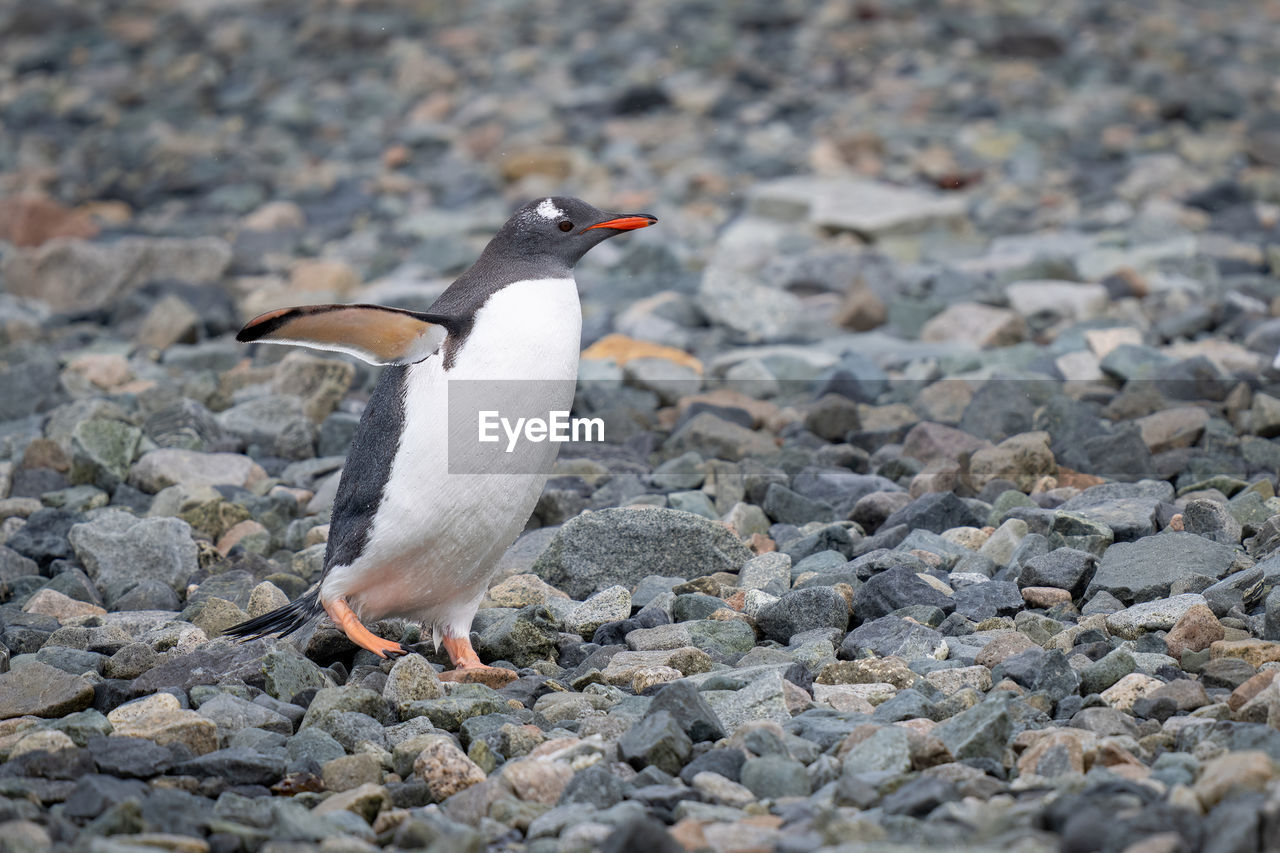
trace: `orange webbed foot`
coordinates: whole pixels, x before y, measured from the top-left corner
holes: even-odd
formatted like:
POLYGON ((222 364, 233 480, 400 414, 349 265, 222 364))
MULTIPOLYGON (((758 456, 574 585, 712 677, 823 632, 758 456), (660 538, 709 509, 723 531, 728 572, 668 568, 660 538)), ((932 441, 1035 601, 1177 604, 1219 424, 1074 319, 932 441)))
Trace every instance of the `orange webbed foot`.
POLYGON ((384 660, 390 656, 400 656, 409 653, 398 643, 381 638, 369 631, 360 621, 354 612, 342 598, 324 604, 326 612, 335 624, 354 644, 373 653, 384 660))

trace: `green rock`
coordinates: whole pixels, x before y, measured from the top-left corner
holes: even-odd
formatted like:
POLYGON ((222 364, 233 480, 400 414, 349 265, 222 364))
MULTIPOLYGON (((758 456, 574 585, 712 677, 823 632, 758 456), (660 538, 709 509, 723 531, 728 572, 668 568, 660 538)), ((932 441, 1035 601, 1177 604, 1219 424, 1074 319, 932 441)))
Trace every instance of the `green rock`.
POLYGON ((995 699, 986 701, 952 717, 933 729, 932 734, 943 741, 954 758, 959 761, 971 758, 988 758, 1001 762, 1012 731, 1013 723, 1008 709, 1003 701, 995 699))
POLYGON ((225 500, 216 500, 198 504, 183 511, 179 517, 188 523, 193 529, 207 538, 215 542, 233 526, 251 517, 249 511, 243 507, 225 500))
POLYGON ((142 430, 121 421, 103 418, 91 418, 76 425, 71 435, 72 465, 69 478, 73 484, 92 484, 110 493, 128 477, 131 464, 137 454, 142 437, 142 430))
POLYGON ((349 712, 362 713, 385 724, 393 722, 388 705, 379 693, 367 689, 350 686, 321 688, 315 695, 299 727, 301 730, 320 723, 323 719, 334 715, 349 712))
POLYGON ((810 793, 810 785, 804 765, 797 761, 777 755, 767 755, 762 757, 746 760, 740 772, 740 783, 759 798, 773 800, 785 797, 807 797, 810 793))
POLYGON ((907 729, 895 726, 885 726, 852 746, 841 759, 842 767, 853 773, 883 772, 904 773, 911 769, 912 764, 907 729))
POLYGON ((1086 696, 1095 693, 1100 693, 1113 685, 1126 675, 1136 671, 1136 662, 1130 653, 1122 649, 1114 649, 1103 657, 1087 665, 1081 672, 1081 695, 1086 696))
POLYGON ((518 667, 526 667, 538 660, 554 660, 559 641, 559 622, 548 608, 542 605, 532 605, 504 614, 488 624, 480 632, 476 648, 483 658, 510 661, 518 667))
POLYGON ((709 653, 726 655, 751 651, 756 641, 754 630, 744 621, 739 619, 723 620, 699 620, 682 623, 689 633, 693 645, 709 653))
POLYGON ((82 512, 108 505, 110 501, 110 494, 92 485, 79 485, 42 494, 40 499, 43 504, 50 507, 59 508, 73 512, 82 512))
POLYGON ((94 687, 85 679, 37 661, 0 675, 0 720, 30 715, 41 717, 57 718, 88 708, 93 701, 94 687))
POLYGON ((667 497, 668 503, 672 509, 688 512, 714 520, 720 518, 711 500, 704 492, 698 491, 671 492, 667 497))
POLYGON ((328 688, 333 687, 332 679, 317 665, 308 659, 297 654, 281 650, 272 650, 261 658, 261 668, 263 676, 263 688, 271 697, 287 702, 303 690, 309 688, 328 688))
POLYGON ((182 620, 189 622, 204 631, 207 636, 211 638, 219 636, 229 628, 248 619, 248 614, 230 601, 215 597, 209 597, 187 607, 180 616, 182 620))
POLYGON ((114 727, 101 712, 93 709, 86 710, 73 713, 50 722, 46 728, 58 730, 68 735, 80 747, 86 746, 89 740, 95 737, 110 735, 114 727))
POLYGON ((1048 537, 1050 549, 1071 548, 1101 556, 1114 541, 1114 534, 1110 527, 1074 513, 1059 511, 1055 517, 1053 526, 1048 537))
POLYGON ((464 684, 455 686, 450 695, 440 699, 414 701, 402 710, 402 717, 407 720, 425 715, 438 728, 453 732, 459 729, 463 721, 475 716, 510 711, 507 702, 496 692, 486 686, 478 684, 464 684))

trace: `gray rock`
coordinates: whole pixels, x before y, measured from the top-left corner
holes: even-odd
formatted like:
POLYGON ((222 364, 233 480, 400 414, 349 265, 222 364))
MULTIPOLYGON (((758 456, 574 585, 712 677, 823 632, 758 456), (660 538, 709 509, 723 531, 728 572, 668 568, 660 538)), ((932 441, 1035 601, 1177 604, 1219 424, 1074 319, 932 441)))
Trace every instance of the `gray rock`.
POLYGON ((784 722, 790 719, 782 677, 776 668, 772 671, 763 670, 746 684, 734 690, 704 690, 703 696, 719 718, 727 731, 731 734, 744 724, 756 720, 773 720, 777 722, 784 722))
POLYGON ((101 771, 112 776, 145 779, 165 773, 174 763, 169 749, 142 738, 114 736, 101 736, 89 739, 87 747, 101 771))
POLYGON ((1092 487, 1062 504, 1058 509, 1104 525, 1112 530, 1117 541, 1132 541, 1155 533, 1157 512, 1161 504, 1173 500, 1173 490, 1168 482, 1154 480, 1142 480, 1135 483, 1108 483, 1092 487))
POLYGON ((779 584, 783 590, 790 587, 792 565, 790 557, 780 552, 775 551, 764 553, 749 560, 739 571, 739 587, 748 590, 755 589, 764 590, 769 588, 771 584, 779 584))
POLYGON ((597 590, 616 585, 631 587, 642 578, 653 574, 689 578, 721 571, 737 572, 753 555, 728 529, 715 522, 695 515, 672 510, 615 508, 580 515, 563 525, 533 567, 533 571, 549 583, 577 599, 585 598, 597 590))
POLYGON ((952 597, 923 579, 918 572, 907 566, 898 566, 874 575, 855 592, 853 603, 853 615, 856 620, 863 622, 874 620, 907 606, 922 605, 937 607, 945 613, 955 611, 956 604, 952 597))
POLYGON ((669 711, 661 710, 653 714, 644 717, 627 731, 618 741, 618 752, 622 759, 638 769, 652 766, 671 774, 678 774, 691 755, 692 742, 669 711))
POLYGON ((893 773, 905 773, 911 769, 912 763, 910 744, 907 729, 898 726, 884 725, 868 737, 857 742, 846 752, 841 760, 844 774, 857 774, 878 772, 893 773))
POLYGON ((38 510, 30 515, 21 529, 10 538, 6 544, 11 549, 45 567, 53 560, 72 556, 72 549, 67 537, 70 528, 85 520, 82 514, 59 509, 46 508, 38 510))
POLYGON ((1080 688, 1084 695, 1099 693, 1113 685, 1123 677, 1135 671, 1137 666, 1132 655, 1124 649, 1115 649, 1103 657, 1089 664, 1080 672, 1081 684, 1080 688))
POLYGON ((882 657, 895 655, 910 660, 924 657, 942 660, 947 656, 948 644, 942 634, 921 624, 892 615, 888 615, 862 624, 847 635, 841 644, 841 656, 850 659, 861 656, 866 650, 882 657))
POLYGON ((799 762, 783 756, 775 755, 768 755, 757 758, 748 759, 740 770, 740 783, 758 798, 773 800, 785 797, 807 797, 810 792, 810 784, 804 765, 799 762))
POLYGON ((678 680, 663 688, 653 699, 644 716, 650 716, 659 712, 668 712, 693 742, 714 741, 726 736, 723 724, 695 687, 687 680, 678 680))
POLYGON ((26 665, 0 675, 0 720, 29 715, 41 717, 58 717, 87 708, 93 702, 94 690, 92 684, 84 678, 34 660, 26 665))
POLYGON ((982 526, 985 522, 985 512, 981 515, 953 493, 948 491, 931 493, 921 496, 890 515, 883 523, 886 528, 906 523, 912 530, 923 530, 939 534, 946 530, 963 526, 982 526))
POLYGON ((803 525, 813 521, 828 522, 834 520, 832 509, 827 504, 807 498, 778 483, 771 483, 768 487, 763 504, 763 508, 767 515, 776 522, 786 524, 803 525))
POLYGON ((1058 548, 1046 554, 1030 558, 1023 564, 1017 580, 1019 587, 1043 586, 1069 590, 1075 598, 1081 595, 1092 579, 1098 563, 1098 558, 1088 552, 1067 548, 1058 548))
POLYGON ((789 643, 792 636, 816 629, 833 628, 843 633, 848 627, 849 609, 844 597, 830 587, 819 586, 787 592, 777 601, 765 606, 756 614, 756 623, 767 639, 771 639, 784 644, 789 643))
POLYGON ((777 450, 777 444, 769 434, 753 430, 720 417, 710 411, 704 411, 690 418, 674 432, 664 446, 668 451, 680 453, 694 452, 705 458, 713 458, 731 461, 738 461, 747 457, 773 455, 777 450))
POLYGON ((1129 543, 1118 543, 1108 548, 1086 593, 1087 598, 1103 590, 1126 602, 1141 602, 1168 595, 1172 584, 1196 574, 1217 579, 1224 577, 1231 569, 1235 561, 1235 551, 1230 547, 1189 533, 1168 532, 1129 543))
POLYGON ((197 567, 197 551, 188 523, 172 518, 139 519, 127 513, 111 511, 98 516, 91 521, 73 526, 68 533, 68 539, 89 574, 101 587, 108 602, 112 602, 140 580, 151 580, 163 583, 176 590, 183 590, 188 579, 197 567))
POLYGON ((998 762, 1002 760, 1009 739, 1013 731, 1013 721, 1006 704, 1001 699, 991 699, 961 712, 933 729, 932 734, 944 743, 952 755, 958 760, 970 758, 988 758, 998 762))
POLYGON ((284 775, 286 762, 282 757, 244 748, 224 748, 175 765, 174 772, 195 777, 214 777, 232 785, 272 785, 284 775))
POLYGON ((517 666, 527 666, 536 661, 553 659, 559 641, 558 622, 550 610, 542 605, 532 605, 516 610, 504 610, 499 618, 487 623, 479 632, 477 651, 486 658, 510 661, 517 666))
POLYGON ((1232 514, 1229 507, 1212 500, 1193 500, 1188 502, 1183 512, 1184 526, 1185 531, 1228 546, 1234 546, 1240 543, 1242 532, 1241 524, 1232 514))

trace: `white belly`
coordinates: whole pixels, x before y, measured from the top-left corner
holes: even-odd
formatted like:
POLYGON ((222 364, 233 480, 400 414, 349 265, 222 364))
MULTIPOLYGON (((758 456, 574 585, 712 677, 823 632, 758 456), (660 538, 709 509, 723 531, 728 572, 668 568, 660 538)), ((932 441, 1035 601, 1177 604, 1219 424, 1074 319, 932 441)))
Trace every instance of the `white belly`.
POLYGON ((323 600, 344 597, 363 620, 406 616, 432 625, 435 635, 465 636, 499 557, 521 532, 536 504, 559 447, 557 442, 521 443, 517 455, 504 457, 505 435, 499 445, 479 445, 474 420, 476 392, 486 391, 504 417, 571 409, 578 364, 581 317, 575 282, 570 278, 513 283, 492 296, 476 316, 473 329, 447 371, 441 353, 411 366, 406 377, 405 430, 363 553, 352 565, 331 567, 322 587, 323 600), (500 465, 477 465, 477 452, 490 461, 498 458, 500 465))

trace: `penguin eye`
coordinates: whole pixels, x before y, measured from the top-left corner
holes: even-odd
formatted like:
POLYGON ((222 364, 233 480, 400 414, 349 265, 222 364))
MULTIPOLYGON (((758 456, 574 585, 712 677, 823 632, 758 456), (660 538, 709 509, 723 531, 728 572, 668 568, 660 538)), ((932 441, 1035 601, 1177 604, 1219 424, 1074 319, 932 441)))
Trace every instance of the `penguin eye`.
POLYGON ((558 227, 560 231, 564 232, 568 232, 572 230, 574 226, 572 222, 566 220, 559 223, 558 227))

